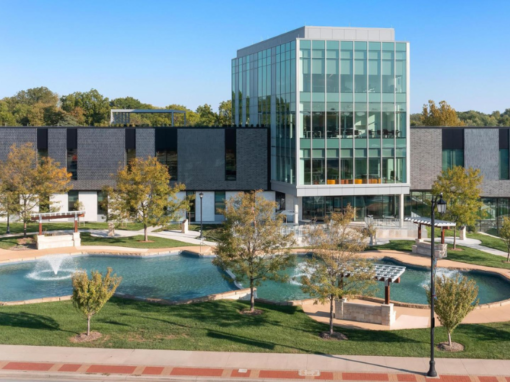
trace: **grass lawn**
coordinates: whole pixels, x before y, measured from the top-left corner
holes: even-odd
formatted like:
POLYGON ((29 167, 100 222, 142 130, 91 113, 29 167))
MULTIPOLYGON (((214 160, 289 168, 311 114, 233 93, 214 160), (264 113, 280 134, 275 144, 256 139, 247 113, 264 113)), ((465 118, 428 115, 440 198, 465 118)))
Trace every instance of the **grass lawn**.
MULTIPOLYGON (((74 222, 61 222, 59 223, 43 223, 43 231, 68 230, 74 229, 74 222)), ((87 222, 85 223, 80 223, 79 228, 82 229, 108 229, 108 223, 104 222, 87 222)), ((124 225, 117 225, 115 229, 128 230, 139 230, 143 229, 143 225, 139 223, 127 223, 124 225)), ((12 234, 23 233, 23 223, 10 223, 10 230, 12 234)), ((27 227, 27 232, 38 232, 39 227, 38 223, 29 223, 27 227)), ((7 226, 5 222, 1 222, 0 225, 0 235, 6 234, 6 228, 7 226)))
MULTIPOLYGON (((476 233, 468 232, 467 235, 468 238, 476 239, 481 241, 481 245, 491 248, 500 250, 505 252, 509 251, 507 246, 502 239, 497 238, 485 235, 480 233, 476 233)), ((448 237, 448 236, 453 237, 454 233, 454 230, 445 230, 445 236, 448 237)), ((436 229, 435 233, 436 237, 440 237, 440 230, 436 229)), ((431 232, 430 227, 426 227, 428 233, 428 237, 430 238, 431 232)), ((457 229, 457 238, 459 234, 459 232, 457 229)))
MULTIPOLYGON (((506 258, 500 256, 494 255, 471 248, 461 246, 457 246, 458 250, 453 250, 453 245, 448 244, 448 252, 447 259, 454 261, 480 265, 490 267, 510 269, 510 263, 506 263, 506 258)), ((413 241, 407 240, 394 240, 387 244, 371 247, 369 249, 377 250, 378 249, 386 249, 410 252, 412 249, 413 241)))
MULTIPOLYGON (((221 224, 203 224, 203 234, 206 240, 211 241, 217 241, 217 237, 219 236, 219 231, 221 227, 221 224)), ((158 232, 166 230, 180 230, 181 228, 180 224, 172 224, 163 229, 159 229, 153 232, 158 232)), ((189 230, 199 232, 200 230, 200 223, 189 223, 189 230)))
POLYGON ((193 246, 195 245, 175 240, 151 236, 149 236, 150 242, 143 242, 144 238, 143 234, 131 237, 122 237, 110 238, 94 237, 89 234, 91 233, 81 233, 82 245, 115 246, 138 248, 166 248, 188 246, 193 246))
MULTIPOLYGON (((86 330, 86 319, 73 309, 71 302, 63 302, 4 307, 0 307, 0 344, 62 346, 80 346, 87 347, 160 349, 249 352, 308 353, 356 355, 418 356, 426 358, 429 354, 429 329, 421 329, 390 331, 367 331, 336 328, 348 336, 349 341, 330 341, 319 339, 318 333, 327 329, 326 325, 314 321, 301 311, 300 307, 258 305, 266 312, 259 316, 245 316, 238 313, 239 309, 246 307, 246 303, 234 301, 217 301, 191 305, 163 306, 113 298, 103 309, 97 317, 92 320, 92 330, 101 332, 104 337, 92 343, 74 344, 69 342, 69 338, 86 330)), ((459 325, 452 338, 466 346, 465 352, 451 354, 436 352, 437 357, 510 359, 510 322, 481 325, 459 325)), ((439 343, 448 339, 443 328, 436 328, 436 338, 439 343)))

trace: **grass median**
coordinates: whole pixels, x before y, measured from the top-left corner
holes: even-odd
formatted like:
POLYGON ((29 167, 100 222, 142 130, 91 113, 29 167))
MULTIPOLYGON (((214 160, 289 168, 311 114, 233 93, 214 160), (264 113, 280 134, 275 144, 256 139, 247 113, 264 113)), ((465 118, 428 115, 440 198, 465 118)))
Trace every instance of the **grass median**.
MULTIPOLYGON (((428 357, 430 333, 428 329, 420 329, 389 331, 371 331, 336 328, 348 336, 348 341, 335 341, 321 340, 318 335, 328 327, 311 319, 299 307, 258 305, 265 312, 259 316, 248 316, 239 314, 239 310, 246 307, 246 303, 235 301, 219 301, 188 305, 164 306, 113 298, 92 322, 92 330, 101 332, 103 337, 93 342, 77 344, 71 343, 68 339, 86 330, 86 320, 73 309, 71 302, 46 303, 20 306, 2 307, 0 311, 0 343, 20 345, 70 346, 134 349, 163 349, 240 352, 299 353, 428 357)), ((479 325, 460 325, 454 333, 454 340, 463 344, 467 350, 459 353, 436 352, 437 357, 510 359, 510 322, 479 325)), ((436 328, 436 342, 445 341, 447 337, 443 328, 436 328)))

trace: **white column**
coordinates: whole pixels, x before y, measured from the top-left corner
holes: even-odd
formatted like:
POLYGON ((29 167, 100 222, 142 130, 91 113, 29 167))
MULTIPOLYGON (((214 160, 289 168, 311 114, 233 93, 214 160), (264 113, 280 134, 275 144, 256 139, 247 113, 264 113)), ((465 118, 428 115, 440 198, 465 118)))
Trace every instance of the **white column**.
POLYGON ((294 201, 294 225, 298 225, 299 223, 299 209, 298 198, 295 198, 294 201))
POLYGON ((400 227, 403 227, 404 225, 404 205, 405 207, 404 200, 404 194, 400 194, 399 203, 400 207, 399 209, 400 227))

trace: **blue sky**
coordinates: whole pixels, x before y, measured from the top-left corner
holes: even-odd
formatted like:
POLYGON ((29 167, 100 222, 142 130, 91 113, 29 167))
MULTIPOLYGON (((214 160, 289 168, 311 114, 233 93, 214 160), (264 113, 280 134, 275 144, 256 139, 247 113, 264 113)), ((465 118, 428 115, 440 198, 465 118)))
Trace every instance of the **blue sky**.
POLYGON ((510 30, 508 24, 510 1, 506 0, 357 1, 353 0, 231 1, 157 1, 103 0, 71 1, 49 0, 42 1, 0 0, 0 98, 13 95, 19 90, 39 86, 46 86, 60 94, 96 89, 109 98, 131 96, 158 106, 178 103, 193 108, 208 102, 216 108, 219 102, 230 97, 230 61, 237 49, 304 25, 365 27, 394 27, 397 40, 411 41, 411 112, 418 112, 428 99, 445 100, 459 111, 472 109, 487 112, 510 108, 510 30))

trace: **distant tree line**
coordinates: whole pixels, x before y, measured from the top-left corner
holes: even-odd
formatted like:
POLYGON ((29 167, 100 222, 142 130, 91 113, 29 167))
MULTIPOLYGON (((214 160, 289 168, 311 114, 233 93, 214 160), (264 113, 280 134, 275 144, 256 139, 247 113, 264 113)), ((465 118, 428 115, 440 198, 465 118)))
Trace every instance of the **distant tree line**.
MULTIPOLYGON (((124 97, 111 100, 101 94, 95 89, 85 92, 75 92, 71 94, 60 96, 46 87, 38 87, 20 91, 13 96, 0 99, 0 126, 109 126, 111 109, 170 109, 186 111, 186 125, 190 126, 197 125, 203 126, 230 125, 232 117, 230 100, 221 102, 216 113, 210 104, 201 105, 194 111, 182 105, 175 104, 159 107, 144 103, 133 97, 124 97)), ((140 126, 152 126, 171 125, 171 114, 130 114, 130 124, 140 126)), ((184 115, 175 113, 174 126, 184 126, 184 115)))
POLYGON ((510 108, 506 108, 504 112, 495 111, 490 114, 487 114, 472 110, 464 112, 457 112, 445 101, 441 101, 437 107, 434 101, 429 101, 428 104, 423 106, 422 113, 411 114, 410 118, 411 122, 411 126, 481 126, 510 126, 510 108))

